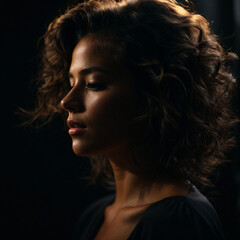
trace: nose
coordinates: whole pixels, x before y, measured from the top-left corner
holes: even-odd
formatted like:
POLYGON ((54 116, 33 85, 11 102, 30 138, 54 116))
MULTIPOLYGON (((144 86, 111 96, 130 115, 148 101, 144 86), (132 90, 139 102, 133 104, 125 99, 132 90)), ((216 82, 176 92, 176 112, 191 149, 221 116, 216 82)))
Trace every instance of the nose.
POLYGON ((83 101, 83 94, 80 92, 73 89, 61 100, 61 107, 65 110, 69 112, 78 113, 76 112, 81 112, 85 111, 85 109, 83 101))

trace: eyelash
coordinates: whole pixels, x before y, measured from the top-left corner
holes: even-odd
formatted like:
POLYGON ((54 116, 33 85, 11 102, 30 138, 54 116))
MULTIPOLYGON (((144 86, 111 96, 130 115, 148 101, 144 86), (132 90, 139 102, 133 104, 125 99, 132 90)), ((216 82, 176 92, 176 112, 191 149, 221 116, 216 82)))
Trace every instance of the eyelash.
POLYGON ((85 84, 85 88, 87 89, 91 89, 91 91, 100 91, 105 89, 106 88, 105 84, 97 82, 93 83, 89 83, 85 84))
MULTIPOLYGON (((106 89, 106 85, 103 83, 98 82, 94 82, 92 83, 87 83, 84 85, 85 89, 90 89, 92 91, 100 91, 106 89)), ((74 84, 72 83, 70 83, 70 88, 73 88, 74 86, 74 84)))

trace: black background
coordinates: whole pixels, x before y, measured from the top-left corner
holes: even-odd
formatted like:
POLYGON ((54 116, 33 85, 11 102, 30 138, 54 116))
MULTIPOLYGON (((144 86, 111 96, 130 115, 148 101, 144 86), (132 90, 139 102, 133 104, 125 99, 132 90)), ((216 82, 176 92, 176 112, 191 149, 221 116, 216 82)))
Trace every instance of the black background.
MULTIPOLYGON (((57 117, 53 122, 44 127, 37 129, 22 127, 17 127, 21 120, 15 113, 19 106, 27 108, 33 106, 35 89, 31 83, 37 71, 38 40, 44 33, 49 23, 67 7, 73 1, 61 0, 41 0, 32 1, 28 0, 20 1, 1 2, 1 41, 1 110, 2 114, 1 153, 2 174, 3 204, 4 213, 2 239, 15 239, 16 236, 25 239, 70 239, 73 225, 77 217, 89 204, 108 192, 99 186, 89 185, 87 181, 80 178, 89 174, 89 164, 87 159, 77 157, 72 153, 71 142, 63 123, 62 119, 57 117)), ((222 221, 227 239, 240 239, 240 213, 240 168, 239 160, 240 156, 239 144, 230 155, 232 162, 226 165, 219 174, 217 185, 218 194, 216 199, 212 201, 222 221)), ((194 0, 197 10, 210 20, 213 21, 212 25, 214 32, 222 37, 224 45, 240 54, 240 0, 194 0)), ((233 65, 234 76, 239 76, 239 61, 233 65)), ((239 97, 236 97, 233 104, 239 114, 239 97)), ((239 139, 239 133, 236 134, 239 139)))

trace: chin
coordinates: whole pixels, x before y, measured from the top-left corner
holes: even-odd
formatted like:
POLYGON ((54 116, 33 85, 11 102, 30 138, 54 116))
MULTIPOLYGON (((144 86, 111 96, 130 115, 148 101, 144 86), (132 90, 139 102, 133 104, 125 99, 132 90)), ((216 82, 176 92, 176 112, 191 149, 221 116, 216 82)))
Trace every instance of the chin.
POLYGON ((79 141, 73 141, 72 143, 72 147, 73 151, 77 156, 84 157, 91 157, 97 155, 96 150, 97 149, 92 146, 94 145, 89 145, 85 143, 85 144, 79 141))
POLYGON ((73 151, 77 156, 84 157, 90 157, 92 154, 87 150, 85 148, 81 147, 72 146, 73 151))

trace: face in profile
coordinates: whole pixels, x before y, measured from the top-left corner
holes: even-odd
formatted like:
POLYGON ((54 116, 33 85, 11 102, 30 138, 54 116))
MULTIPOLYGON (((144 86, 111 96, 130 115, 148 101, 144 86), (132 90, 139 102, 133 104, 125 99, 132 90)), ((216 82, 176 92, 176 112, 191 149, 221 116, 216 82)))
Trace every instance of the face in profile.
POLYGON ((99 154, 107 155, 112 153, 116 153, 129 145, 129 133, 128 128, 134 112, 134 95, 133 80, 129 72, 120 64, 112 59, 111 54, 97 48, 94 39, 86 37, 77 44, 72 54, 72 59, 69 71, 69 78, 71 89, 61 102, 62 107, 68 111, 68 117, 69 133, 72 139, 72 146, 75 153, 81 156, 93 156, 99 154))

